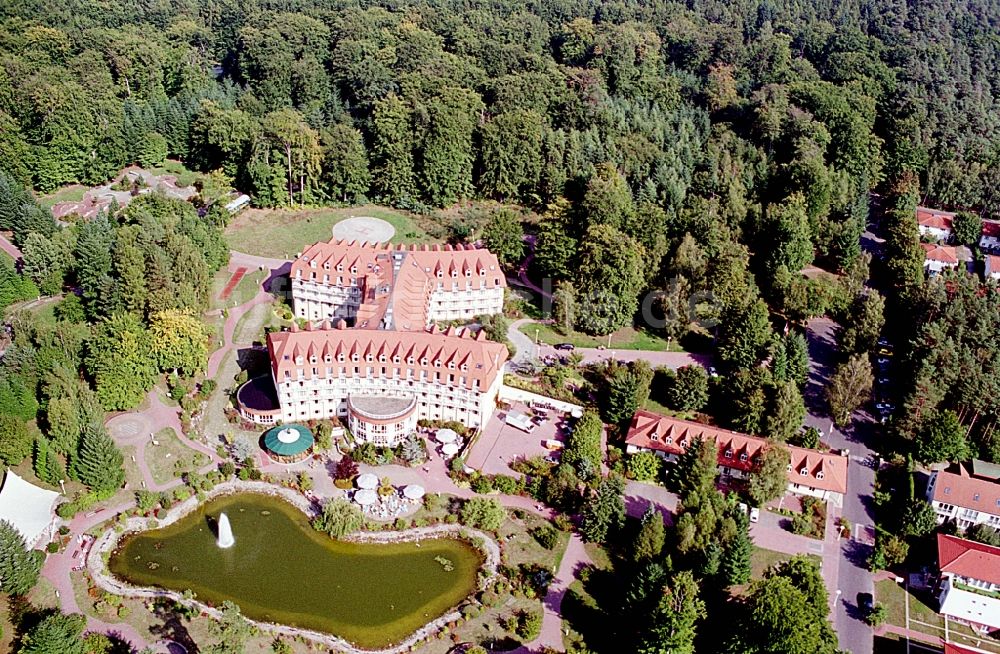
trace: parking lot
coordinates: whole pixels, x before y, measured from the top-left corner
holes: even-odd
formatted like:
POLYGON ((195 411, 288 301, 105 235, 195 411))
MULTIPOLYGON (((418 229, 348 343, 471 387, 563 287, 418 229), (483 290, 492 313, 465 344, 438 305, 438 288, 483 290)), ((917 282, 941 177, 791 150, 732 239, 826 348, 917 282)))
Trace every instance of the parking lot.
POLYGON ((544 446, 545 441, 564 441, 564 432, 558 427, 565 415, 555 410, 542 411, 537 413, 530 407, 521 403, 514 403, 508 410, 500 410, 495 413, 470 451, 466 464, 486 474, 502 474, 520 476, 510 468, 510 464, 520 458, 529 458, 538 456, 558 458, 559 453, 548 449, 544 446), (507 415, 512 412, 526 416, 539 415, 530 434, 506 422, 507 415))

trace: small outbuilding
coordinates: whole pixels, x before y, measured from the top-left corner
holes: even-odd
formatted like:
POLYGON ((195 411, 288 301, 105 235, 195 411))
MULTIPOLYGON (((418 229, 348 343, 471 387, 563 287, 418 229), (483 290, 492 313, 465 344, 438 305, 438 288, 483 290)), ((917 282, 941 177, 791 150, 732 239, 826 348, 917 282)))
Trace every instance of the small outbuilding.
POLYGON ((293 463, 303 460, 311 454, 315 440, 311 430, 301 425, 293 424, 273 427, 264 434, 264 447, 270 457, 281 463, 293 463))

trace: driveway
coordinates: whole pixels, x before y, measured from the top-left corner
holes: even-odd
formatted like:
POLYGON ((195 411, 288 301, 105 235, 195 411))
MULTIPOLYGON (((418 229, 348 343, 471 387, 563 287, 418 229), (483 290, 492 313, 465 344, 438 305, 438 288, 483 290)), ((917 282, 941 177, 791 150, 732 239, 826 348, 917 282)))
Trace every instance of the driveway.
POLYGON ((824 390, 836 363, 836 323, 826 318, 817 318, 807 324, 807 332, 810 360, 810 370, 805 395, 808 412, 806 423, 820 430, 822 441, 832 448, 850 450, 848 489, 841 512, 851 526, 851 538, 842 540, 839 549, 838 589, 840 593, 832 618, 839 637, 841 649, 856 654, 871 654, 873 649, 873 631, 861 618, 857 608, 857 594, 863 592, 872 593, 874 588, 872 576, 867 567, 867 561, 871 553, 869 530, 875 522, 871 507, 875 478, 874 470, 865 463, 873 453, 868 444, 874 439, 877 424, 872 417, 862 412, 856 413, 854 423, 846 431, 835 428, 826 413, 824 390))

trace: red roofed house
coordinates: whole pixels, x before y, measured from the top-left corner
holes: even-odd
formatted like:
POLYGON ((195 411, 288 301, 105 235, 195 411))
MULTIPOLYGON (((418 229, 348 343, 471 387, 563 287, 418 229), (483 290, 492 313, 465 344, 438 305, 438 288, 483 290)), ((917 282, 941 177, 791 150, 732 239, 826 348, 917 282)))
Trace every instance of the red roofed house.
POLYGON ((993 465, 975 461, 971 464, 972 475, 964 464, 957 464, 957 471, 936 471, 931 474, 928 484, 926 495, 937 515, 939 524, 949 520, 955 521, 958 527, 964 530, 975 524, 984 523, 994 528, 1000 529, 1000 483, 997 478, 999 472, 993 465))
MULTIPOLYGON (((672 462, 698 439, 715 442, 718 448, 718 463, 721 475, 742 479, 747 479, 769 444, 765 439, 690 421, 664 416, 640 409, 634 415, 626 437, 626 452, 651 451, 672 462)), ((830 501, 840 507, 847 489, 847 457, 792 446, 788 446, 791 457, 788 473, 788 490, 797 494, 808 495, 830 501)))
POLYGON ((982 233, 979 244, 981 249, 988 251, 1000 251, 1000 221, 982 220, 982 233))
POLYGON ((293 263, 291 268, 292 296, 296 316, 310 321, 345 319, 354 322, 354 326, 371 329, 422 330, 439 320, 469 319, 475 316, 502 313, 506 279, 494 254, 474 246, 453 245, 391 246, 387 244, 348 242, 335 239, 310 245, 293 263))
POLYGON ((925 207, 916 207, 916 214, 919 231, 922 236, 928 236, 936 240, 943 241, 948 241, 952 233, 952 224, 954 217, 954 213, 937 210, 925 207))
POLYGON ((938 585, 939 612, 947 617, 965 623, 985 633, 1000 628, 1000 548, 944 534, 937 534, 937 542, 940 577, 938 585))
POLYGON ((996 255, 988 254, 984 256, 984 276, 988 279, 1000 279, 1000 256, 996 255))
POLYGON ((920 243, 925 252, 924 270, 934 274, 938 273, 945 269, 955 269, 959 266, 958 248, 954 246, 940 245, 925 243, 920 243))

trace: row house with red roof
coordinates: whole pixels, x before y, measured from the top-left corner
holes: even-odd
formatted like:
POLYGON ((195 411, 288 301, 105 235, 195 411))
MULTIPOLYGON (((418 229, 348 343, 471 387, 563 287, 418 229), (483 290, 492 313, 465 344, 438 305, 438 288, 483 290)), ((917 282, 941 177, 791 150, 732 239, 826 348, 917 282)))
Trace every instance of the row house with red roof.
POLYGON ((395 245, 334 240, 319 242, 307 247, 292 264, 290 274, 293 305, 296 317, 312 321, 345 319, 358 327, 370 329, 422 330, 435 322, 465 319, 502 312, 506 280, 496 256, 487 250, 470 245, 395 245))
MULTIPOLYGON (((762 455, 770 445, 766 439, 691 421, 665 416, 641 409, 634 414, 626 437, 626 452, 631 453, 646 451, 655 453, 669 462, 673 462, 697 440, 714 442, 718 450, 718 468, 723 478, 748 479, 759 463, 762 455)), ((790 454, 788 469, 788 490, 795 494, 812 496, 842 506, 847 487, 848 458, 844 456, 791 446, 786 446, 790 454)))
POLYGON ((967 624, 984 633, 1000 629, 1000 548, 946 534, 937 534, 937 541, 939 577, 937 584, 937 596, 939 603, 939 613, 951 619, 967 624))
POLYGON ((1000 466, 976 460, 966 464, 958 463, 950 469, 932 472, 927 486, 926 497, 936 514, 939 523, 953 521, 962 531, 976 524, 985 524, 1000 530, 1000 466))

